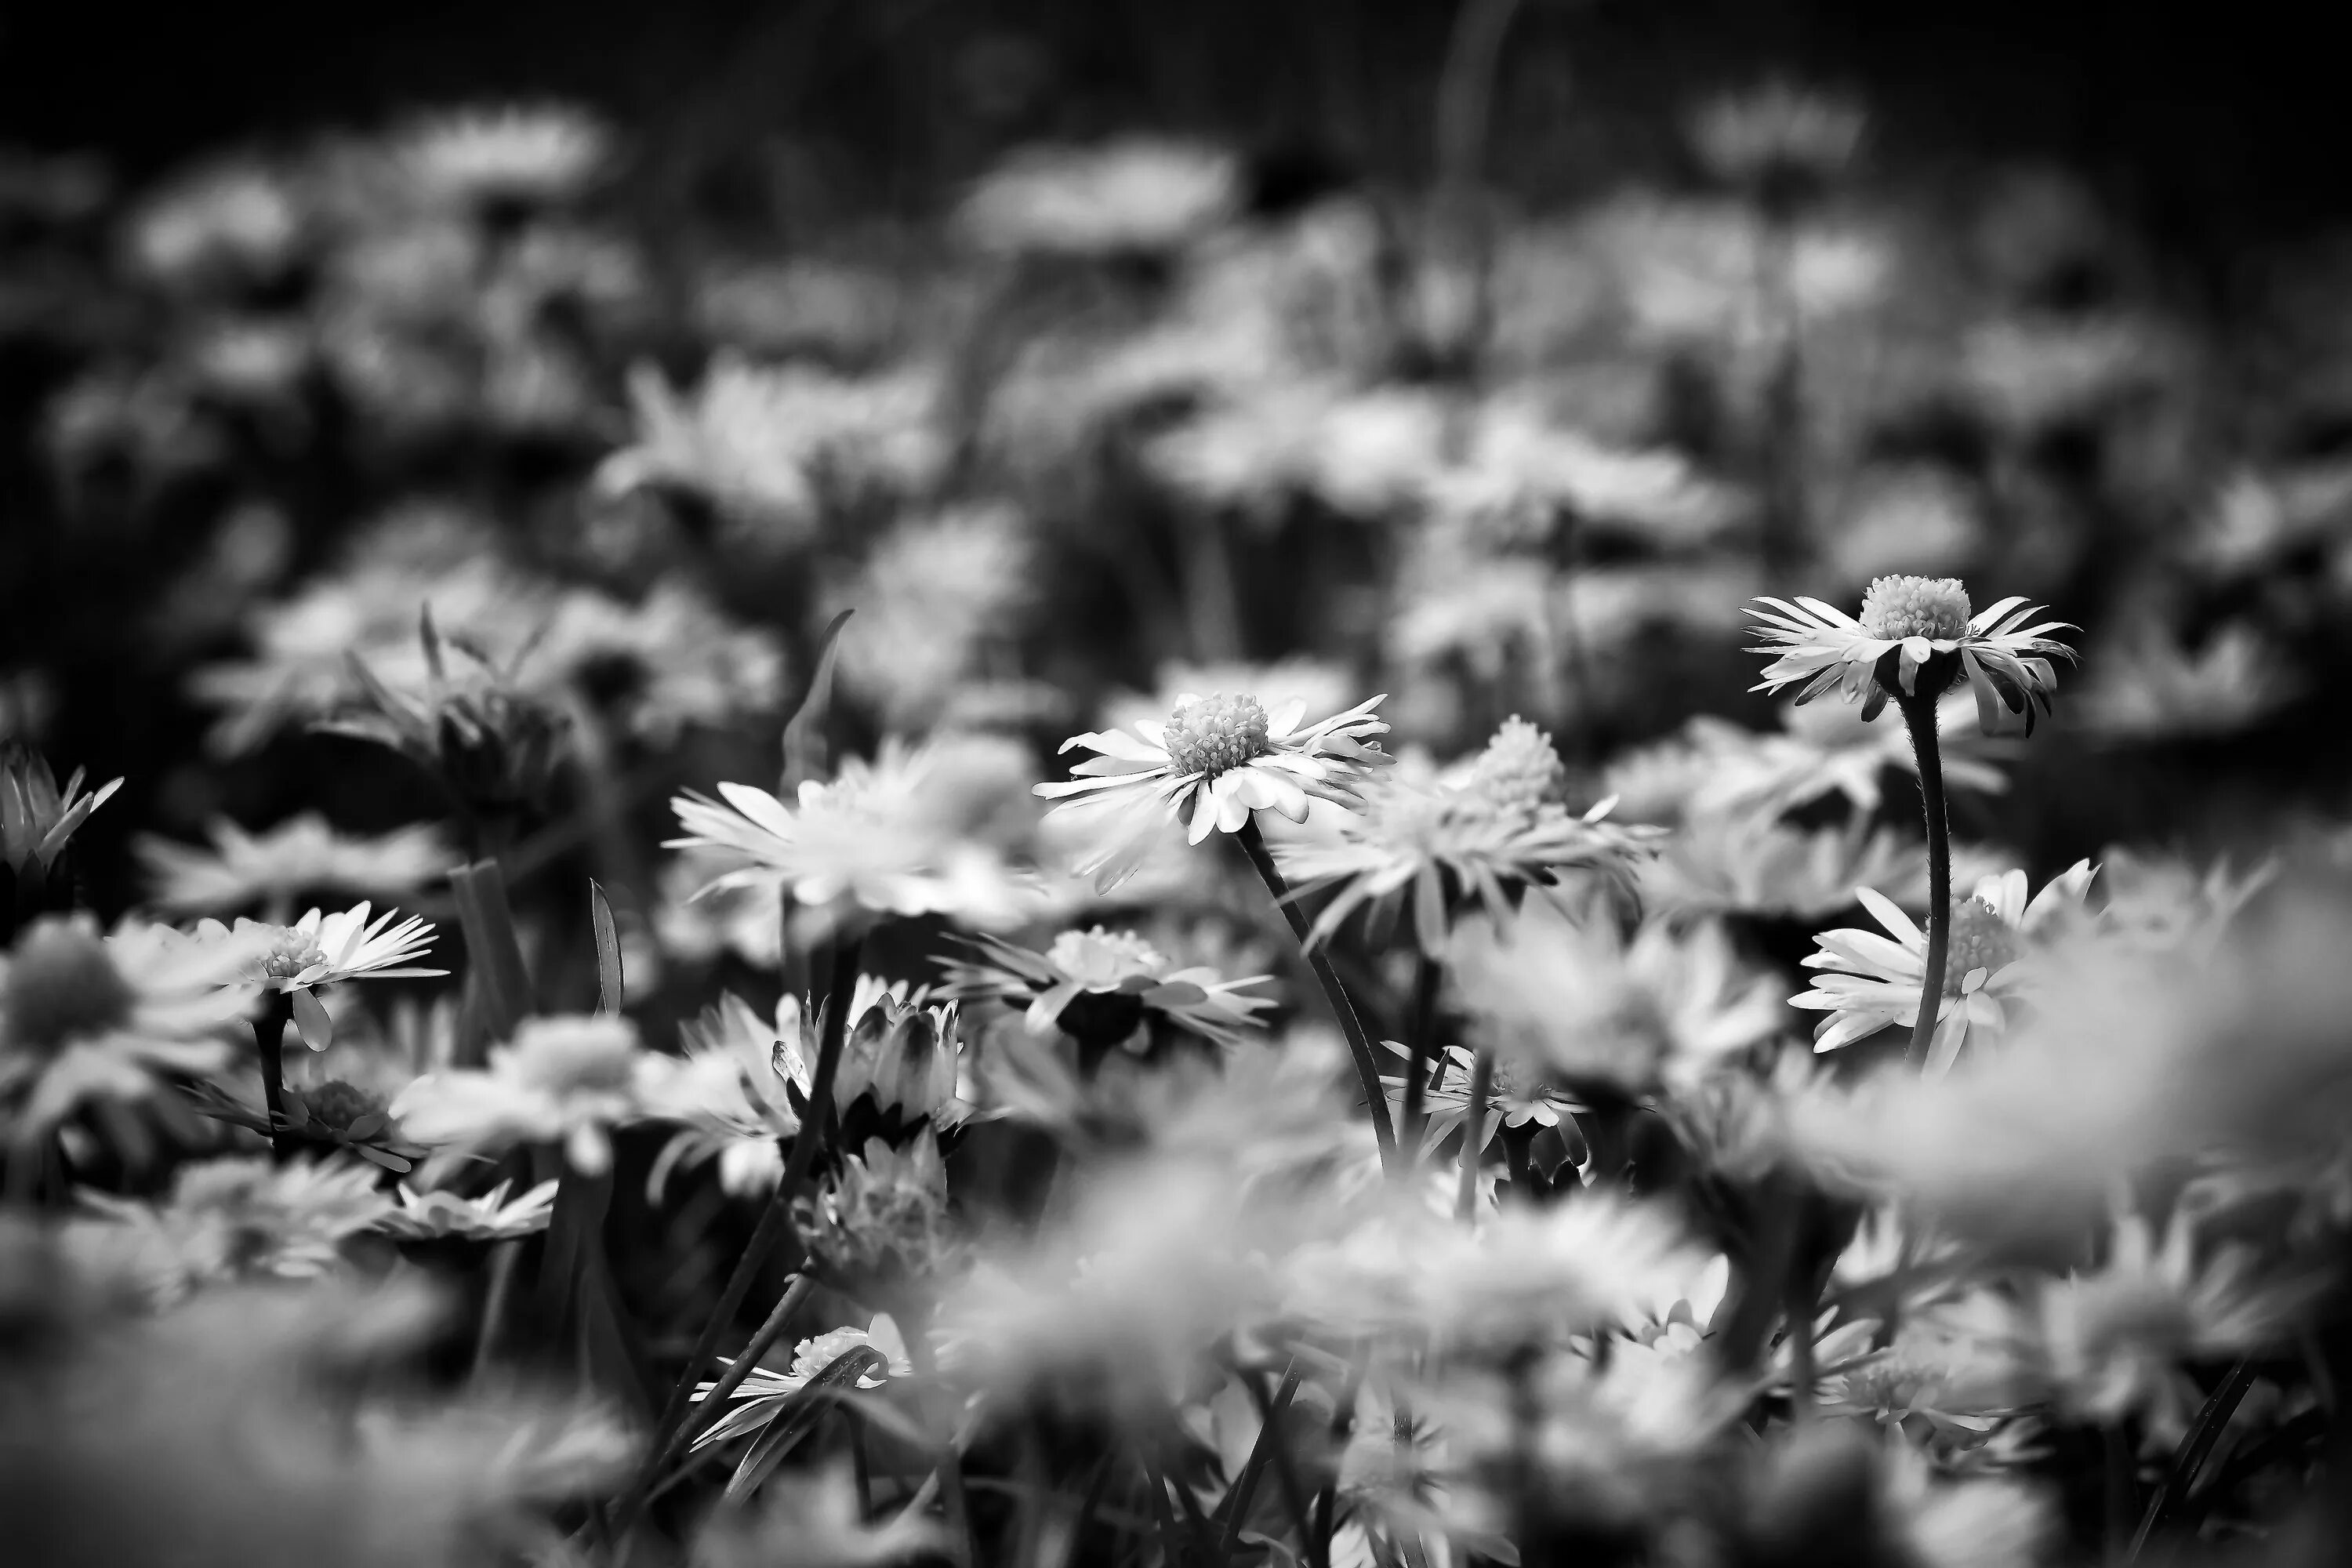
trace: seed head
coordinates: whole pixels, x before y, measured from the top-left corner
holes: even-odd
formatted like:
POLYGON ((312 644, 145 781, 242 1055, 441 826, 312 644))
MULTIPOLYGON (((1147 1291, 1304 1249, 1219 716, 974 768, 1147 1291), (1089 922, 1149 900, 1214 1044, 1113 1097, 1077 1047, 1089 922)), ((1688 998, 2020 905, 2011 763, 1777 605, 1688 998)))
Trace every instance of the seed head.
POLYGON ((1969 596, 1961 581, 1956 578, 1933 579, 1902 574, 1875 578, 1864 593, 1861 620, 1872 637, 1891 640, 1917 637, 1941 640, 1957 639, 1966 634, 1971 611, 1969 596))
POLYGON ((2014 933, 1990 905, 1973 897, 1955 903, 1942 989, 1946 995, 1959 995, 1966 976, 1976 968, 1994 973, 2018 957, 2019 948, 2014 933))
POLYGON ((1215 694, 1179 706, 1171 716, 1162 737, 1177 775, 1198 773, 1212 779, 1267 752, 1267 715, 1259 702, 1252 696, 1215 694))
POLYGON ((100 1034, 128 1020, 134 996, 101 938, 86 926, 54 917, 36 922, 15 944, 0 1004, 0 1016, 5 1016, 6 1040, 15 1047, 56 1051, 75 1038, 100 1034))
POLYGON ((1533 812, 1538 805, 1564 801, 1567 770, 1553 746, 1550 736, 1515 714, 1505 721, 1475 763, 1470 788, 1496 806, 1533 812))

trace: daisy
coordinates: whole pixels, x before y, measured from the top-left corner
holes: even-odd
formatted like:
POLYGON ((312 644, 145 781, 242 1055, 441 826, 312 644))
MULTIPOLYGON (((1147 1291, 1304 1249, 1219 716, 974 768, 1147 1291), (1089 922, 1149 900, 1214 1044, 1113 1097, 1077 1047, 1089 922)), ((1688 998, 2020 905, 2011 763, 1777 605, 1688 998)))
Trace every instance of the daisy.
POLYGON ((495 1153, 522 1142, 561 1144, 571 1165, 586 1174, 598 1174, 611 1166, 610 1130, 648 1115, 674 1063, 643 1050, 635 1026, 617 1016, 562 1016, 524 1020, 510 1044, 493 1048, 487 1069, 460 1069, 420 1078, 393 1103, 392 1111, 411 1138, 451 1156, 466 1152, 495 1153))
POLYGON ((83 1191, 79 1202, 100 1217, 131 1227, 159 1277, 152 1282, 166 1302, 205 1284, 241 1279, 315 1277, 335 1265, 343 1241, 375 1227, 394 1205, 378 1188, 379 1171, 371 1165, 336 1161, 274 1163, 266 1157, 235 1157, 192 1163, 176 1173, 168 1199, 159 1205, 83 1191))
MULTIPOLYGON (((1928 1070, 1932 1076, 1946 1072, 1972 1032, 1998 1037, 2021 994, 2025 977, 2021 963, 2032 939, 2080 911, 2095 868, 2085 859, 2051 881, 2029 901, 2025 874, 2019 870, 1979 879, 1971 898, 1957 902, 1928 1070)), ((1910 1028, 1916 1024, 1926 975, 1927 936, 1891 900, 1866 887, 1853 893, 1888 934, 1848 929, 1822 933, 1818 950, 1802 961, 1805 966, 1825 972, 1790 1005, 1829 1014, 1815 1029, 1815 1051, 1829 1051, 1867 1037, 1890 1026, 1910 1028)))
POLYGON ((2074 658, 2074 651, 2042 634, 2071 627, 2064 622, 2027 623, 2042 610, 2021 597, 2007 598, 1971 617, 1969 595, 1959 580, 1885 575, 1871 583, 1858 620, 1817 599, 1759 599, 1769 609, 1747 612, 1762 623, 1766 645, 1748 651, 1777 656, 1755 690, 1772 691, 1802 681, 1799 704, 1834 688, 1849 701, 1863 698, 1864 720, 1874 719, 1891 697, 1919 698, 1920 672, 1929 670, 1927 697, 1937 697, 1964 672, 1976 697, 1980 728, 1988 734, 2032 730, 2037 710, 2047 712, 2055 681, 2051 658, 2074 658))
POLYGON ((1056 811, 1097 805, 1119 811, 1121 829, 1076 868, 1080 875, 1094 874, 1098 891, 1125 879, 1150 843, 1148 828, 1165 819, 1184 818, 1189 842, 1197 846, 1213 831, 1237 833, 1261 809, 1273 809, 1293 822, 1305 822, 1310 796, 1351 805, 1367 770, 1391 762, 1374 738, 1390 727, 1371 715, 1381 696, 1303 728, 1304 700, 1293 697, 1270 714, 1252 695, 1181 695, 1167 721, 1140 721, 1130 734, 1117 729, 1072 736, 1058 749, 1063 754, 1082 746, 1099 754, 1073 767, 1076 778, 1035 784, 1035 795, 1062 801, 1056 811))
POLYGON ((385 1215, 377 1227, 395 1239, 422 1241, 452 1237, 478 1241, 511 1240, 546 1229, 559 1183, 550 1179, 509 1199, 512 1181, 502 1181, 487 1193, 470 1199, 441 1189, 420 1193, 404 1182, 397 1189, 398 1209, 385 1215))
MULTIPOLYGON (((1573 1135, 1571 1148, 1582 1142, 1572 1114, 1585 1109, 1582 1103, 1522 1064, 1516 1057, 1498 1052, 1489 1068, 1488 1091, 1476 1138, 1482 1152, 1502 1128, 1559 1128, 1565 1124, 1573 1135)), ((1433 1086, 1424 1087, 1423 1154, 1427 1158, 1468 1118, 1475 1056, 1467 1047, 1445 1047, 1433 1086)), ((1401 1116, 1408 1086, 1403 1076, 1384 1077, 1381 1081, 1401 1116)), ((1384 1047, 1410 1061, 1410 1053, 1395 1041, 1383 1041, 1384 1047)), ((1454 1172, 1446 1173, 1448 1202, 1452 1199, 1454 1172)))
MULTIPOLYGON (((773 1419, 784 1403, 836 1360, 861 1352, 869 1352, 856 1380, 857 1388, 867 1390, 882 1387, 887 1381, 912 1376, 913 1370, 904 1340, 893 1319, 887 1313, 876 1315, 865 1330, 846 1326, 801 1342, 794 1351, 790 1370, 782 1373, 764 1367, 754 1367, 732 1394, 730 1405, 695 1441, 695 1448, 707 1447, 761 1428, 773 1419)), ((697 1403, 706 1400, 719 1383, 715 1379, 698 1383, 691 1397, 697 1403)), ((721 1366, 732 1367, 730 1358, 719 1357, 721 1366)))
POLYGON ((1769 81, 1746 91, 1724 94, 1706 102, 1691 115, 1685 131, 1695 153, 1709 172, 1727 183, 1744 185, 1825 181, 1842 172, 1856 154, 1867 127, 1867 113, 1853 103, 1783 81, 1769 81))
POLYGON ((1625 941, 1610 923, 1579 928, 1549 906, 1536 906, 1505 932, 1482 922, 1463 927, 1448 946, 1449 973, 1475 1036, 1504 1056, 1541 1064, 1570 1085, 1599 1083, 1635 1096, 1696 1082, 1730 1058, 1772 1037, 1786 1016, 1767 978, 1744 968, 1721 926, 1706 921, 1680 932, 1654 921, 1625 941))
POLYGON ((364 976, 377 979, 437 977, 449 972, 408 965, 430 952, 433 924, 415 916, 394 922, 397 910, 389 910, 371 921, 371 905, 366 901, 330 916, 315 907, 292 925, 279 926, 239 919, 232 931, 211 919, 199 923, 197 940, 218 945, 226 942, 260 956, 251 962, 248 977, 264 990, 288 998, 292 1018, 311 1050, 325 1050, 333 1041, 333 1022, 313 993, 313 988, 364 976))
POLYGON ((1244 1030, 1259 1026, 1256 1015, 1274 1005, 1271 997, 1243 994, 1246 989, 1270 982, 1272 975, 1257 974, 1227 981, 1209 965, 1181 968, 1137 934, 1095 928, 1060 932, 1043 954, 985 935, 969 942, 978 959, 948 961, 945 996, 992 999, 1023 1008, 1025 1028, 1033 1035, 1048 1035, 1057 1028, 1082 1039, 1126 1040, 1151 1013, 1218 1045, 1237 1045, 1244 1030))
POLYGON ((578 195, 601 177, 612 159, 612 136, 604 125, 583 110, 562 105, 504 105, 441 111, 419 118, 393 136, 387 148, 394 169, 418 198, 436 203, 560 201, 578 195))
POLYGON ((1442 951, 1454 915, 1472 907, 1497 924, 1507 923, 1530 888, 1564 898, 1563 879, 1630 895, 1636 867, 1653 852, 1663 829, 1607 823, 1614 800, 1603 800, 1580 815, 1529 791, 1527 781, 1489 768, 1484 756, 1463 785, 1450 787, 1391 779, 1365 793, 1362 810, 1340 819, 1331 840, 1283 843, 1276 860, 1300 896, 1327 889, 1331 895, 1310 929, 1311 941, 1326 942, 1358 911, 1366 911, 1377 930, 1386 928, 1409 906, 1416 942, 1425 954, 1442 951))
POLYGON ((289 913, 296 893, 332 888, 377 894, 413 892, 452 868, 456 858, 433 825, 410 826, 381 836, 349 836, 339 833, 316 813, 304 813, 259 834, 249 833, 226 818, 216 818, 207 828, 210 848, 192 847, 148 834, 134 841, 134 851, 146 867, 153 902, 174 911, 206 912, 258 904, 289 913))
POLYGON ((2172 1445, 2185 1430, 2200 1397, 2182 1362, 2246 1353, 2275 1342, 2291 1327, 2302 1294, 2262 1284, 2253 1278, 2256 1258, 2245 1243, 2201 1246, 2189 1211, 2179 1207, 2160 1232, 2138 1214, 2116 1215, 2105 1264, 2045 1284, 2037 1305, 2047 1370, 2066 1406, 2102 1424, 2139 1416, 2150 1445, 2172 1445))
MULTIPOLYGON (((0 961, 0 1113, 16 1147, 32 1145, 84 1106, 120 1107, 153 1100, 163 1082, 220 1070, 230 1053, 225 1027, 252 1011, 257 993, 246 973, 247 951, 192 942, 167 928, 126 922, 103 938, 87 916, 45 918, 29 926, 0 961)), ((110 1113, 106 1124, 136 1153, 128 1121, 110 1113)))
POLYGON ((986 174, 965 198, 955 221, 977 247, 994 254, 1079 257, 1171 251, 1180 248, 1231 215, 1241 195, 1240 170, 1230 153, 1213 147, 1150 137, 1128 137, 1094 147, 1043 146, 1019 151, 986 174))
POLYGON ((802 1122, 790 1091, 797 1089, 805 1105, 814 1043, 806 1039, 799 999, 788 993, 779 1000, 772 1021, 762 1019, 739 997, 729 992, 695 1019, 680 1026, 683 1061, 656 1085, 648 1108, 657 1119, 682 1123, 656 1158, 648 1177, 648 1192, 657 1203, 672 1173, 717 1160, 721 1188, 732 1196, 752 1196, 772 1191, 784 1171, 780 1141, 796 1134, 802 1122))
POLYGON ((302 1088, 288 1087, 283 1090, 284 1112, 273 1117, 267 1109, 257 1109, 212 1084, 199 1085, 191 1091, 200 1113, 257 1131, 274 1142, 286 1135, 343 1149, 368 1163, 398 1173, 407 1173, 423 1151, 404 1140, 397 1123, 390 1115, 386 1097, 336 1079, 302 1088))
POLYGON ((812 942, 877 914, 942 915, 965 924, 1001 929, 1021 923, 1032 911, 1041 890, 1034 877, 1014 868, 996 843, 976 832, 999 805, 985 772, 963 777, 966 755, 946 743, 913 746, 887 739, 874 760, 845 759, 834 781, 802 783, 793 806, 756 787, 730 782, 718 786, 720 802, 693 794, 673 798, 672 807, 687 837, 666 841, 665 847, 726 853, 737 867, 709 882, 705 892, 781 881, 798 908, 795 938, 812 942))

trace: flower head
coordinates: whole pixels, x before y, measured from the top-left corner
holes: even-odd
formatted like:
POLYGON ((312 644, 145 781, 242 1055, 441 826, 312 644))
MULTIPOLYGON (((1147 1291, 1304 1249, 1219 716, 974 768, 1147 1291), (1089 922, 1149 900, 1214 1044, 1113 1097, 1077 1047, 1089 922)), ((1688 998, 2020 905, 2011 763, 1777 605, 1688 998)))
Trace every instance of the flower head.
POLYGON ((1465 926, 1447 950, 1461 998, 1472 1016, 1473 1028, 1499 1050, 1572 1084, 1604 1085, 1629 1095, 1696 1081, 1732 1055, 1761 1043, 1780 1027, 1786 1016, 1768 980, 1740 965, 1722 928, 1705 922, 1680 932, 1654 921, 1624 942, 1609 924, 1578 927, 1549 909, 1538 909, 1501 934, 1483 925, 1465 926))
POLYGON ((169 910, 210 913, 259 904, 285 906, 299 893, 331 889, 372 894, 411 893, 449 868, 455 858, 433 826, 416 826, 370 837, 340 834, 316 813, 304 813, 259 834, 249 833, 226 818, 217 818, 209 826, 210 848, 190 847, 146 835, 133 846, 148 869, 154 902, 169 910))
POLYGON ((845 1155, 814 1194, 801 1199, 797 1207, 803 1233, 813 1253, 846 1278, 882 1289, 929 1277, 946 1267, 957 1247, 944 1163, 936 1137, 927 1126, 903 1151, 873 1138, 858 1152, 845 1155))
POLYGON ((488 1069, 460 1069, 420 1078, 394 1101, 391 1110, 413 1140, 447 1153, 499 1152, 519 1142, 561 1143, 572 1167, 593 1174, 610 1168, 612 1127, 645 1117, 660 1100, 660 1086, 672 1063, 642 1049, 635 1026, 617 1016, 559 1016, 525 1019, 509 1044, 493 1048, 488 1069))
POLYGON ((350 671, 358 683, 358 697, 339 714, 316 725, 320 731, 369 740, 401 752, 420 766, 442 777, 461 801, 500 806, 535 800, 544 792, 561 756, 570 718, 549 701, 519 684, 512 668, 501 668, 464 639, 441 637, 427 609, 420 613, 420 634, 427 678, 421 689, 396 688, 383 681, 358 655, 349 656, 350 671))
POLYGON ((509 1240, 543 1231, 548 1226, 559 1182, 551 1179, 510 1198, 512 1181, 502 1181, 488 1192, 471 1199, 442 1189, 421 1192, 404 1183, 397 1190, 398 1209, 385 1216, 378 1227, 396 1239, 430 1240, 452 1237, 478 1241, 509 1240))
MULTIPOLYGON (((2021 995, 2025 974, 2021 963, 2033 939, 2080 910, 2095 869, 2084 860, 2050 882, 2029 901, 2023 871, 1982 878, 1968 899, 1956 901, 1936 1030, 1927 1068, 1932 1076, 1946 1071, 1971 1035, 1999 1037, 2021 995)), ((1863 887, 1854 893, 1888 934, 1850 929, 1824 932, 1804 965, 1823 972, 1791 1005, 1829 1014, 1816 1028, 1815 1051, 1832 1050, 1864 1038, 1889 1026, 1914 1026, 1925 978, 1927 936, 1891 900, 1863 887)))
POLYGON ((1727 183, 1757 187, 1769 196, 1790 195, 1824 182, 1842 172, 1856 154, 1867 125, 1866 114, 1858 106, 1782 81, 1772 81, 1746 91, 1720 96, 1692 115, 1687 132, 1695 151, 1708 171, 1727 183))
POLYGON ((48 917, 31 924, 0 960, 0 1112, 18 1143, 36 1141, 86 1104, 148 1101, 170 1079, 202 1075, 221 1068, 229 1053, 224 1026, 250 1010, 257 993, 245 973, 245 949, 194 942, 166 928, 127 922, 104 938, 87 918, 48 917))
POLYGON ((1214 149, 1146 138, 1130 138, 1095 147, 1039 147, 1018 153, 987 175, 966 198, 959 216, 960 226, 983 249, 997 253, 1093 257, 1175 249, 1227 216, 1239 195, 1238 169, 1231 155, 1214 149))
POLYGON ((887 740, 872 763, 848 758, 831 783, 804 782, 793 806, 757 787, 731 783, 718 785, 723 804, 694 794, 673 798, 672 807, 688 837, 666 841, 666 847, 725 852, 738 866, 709 883, 709 891, 779 880, 801 910, 795 935, 809 941, 877 913, 944 915, 972 926, 1002 928, 1019 923, 1033 909, 1038 890, 1032 877, 1015 868, 988 834, 988 817, 1001 808, 988 759, 942 742, 916 747, 887 740))
POLYGON ((1389 727, 1371 714, 1381 696, 1313 724, 1302 725, 1304 701, 1293 698, 1270 714, 1252 695, 1181 695, 1166 721, 1139 721, 1132 734, 1118 730, 1085 733, 1064 742, 1062 753, 1082 746, 1098 754, 1075 765, 1071 781, 1037 784, 1035 794, 1062 801, 1057 810, 1098 806, 1119 814, 1115 830, 1076 868, 1105 891, 1131 874, 1160 821, 1184 818, 1189 842, 1197 845, 1213 831, 1238 832, 1258 809, 1273 809, 1295 823, 1306 821, 1310 796, 1350 805, 1368 770, 1391 762, 1374 738, 1389 727))
MULTIPOLYGON (((779 1373, 763 1366, 754 1367, 734 1391, 730 1407, 694 1440, 697 1449, 765 1427, 789 1398, 835 1362, 865 1352, 855 1382, 860 1389, 877 1389, 892 1379, 912 1376, 913 1370, 902 1335, 887 1313, 876 1315, 865 1330, 846 1326, 800 1342, 794 1350, 789 1372, 779 1373)), ((705 1401, 717 1387, 717 1379, 698 1383, 691 1397, 696 1402, 705 1401)), ((732 1360, 721 1357, 721 1365, 732 1367, 732 1360)))
POLYGON ((612 155, 612 138, 605 127, 585 112, 569 107, 506 105, 440 112, 418 119, 393 138, 389 151, 396 172, 415 196, 430 203, 454 205, 507 202, 557 202, 578 195, 604 174, 612 155))
POLYGON ((721 1187, 732 1195, 753 1195, 772 1190, 784 1170, 780 1140, 799 1131, 815 1041, 807 1038, 798 998, 789 994, 781 998, 772 1021, 762 1019, 731 991, 679 1029, 684 1061, 656 1083, 649 1109, 657 1119, 682 1123, 656 1162, 647 1184, 657 1200, 670 1172, 717 1159, 721 1187))
POLYGON ((2159 1231, 2140 1215, 2117 1215, 2104 1265, 2046 1284, 2039 1306, 2049 1372, 2067 1406, 2105 1423, 2135 1414, 2145 1422, 2150 1441, 2170 1444, 2185 1430, 2199 1394, 2179 1363, 2187 1360, 2247 1352, 2273 1341, 2290 1323, 2300 1295, 2256 1281, 2254 1253, 2242 1243, 2201 1246, 2192 1216, 2183 1207, 2159 1231))
POLYGON ((379 1171, 368 1164, 331 1161, 273 1163, 265 1157, 236 1157, 193 1163, 177 1172, 168 1199, 158 1205, 85 1192, 80 1198, 86 1208, 132 1227, 156 1273, 152 1284, 165 1301, 200 1285, 256 1278, 302 1278, 322 1273, 336 1262, 343 1240, 376 1226, 394 1206, 378 1187, 379 1171))
POLYGON ((1546 738, 1528 725, 1523 737, 1507 726, 1455 783, 1388 779, 1362 795, 1362 809, 1339 820, 1328 838, 1286 841, 1277 858, 1301 892, 1332 892, 1310 931, 1310 942, 1325 942, 1360 910, 1381 928, 1410 907, 1415 940, 1425 953, 1441 950, 1457 916, 1475 910, 1499 925, 1507 923, 1530 889, 1559 902, 1582 885, 1630 897, 1636 868, 1653 852, 1663 830, 1605 821, 1615 802, 1605 799, 1581 814, 1570 811, 1559 799, 1562 770, 1546 738))
POLYGON ((396 910, 389 910, 371 921, 371 904, 363 902, 331 916, 315 908, 291 925, 281 926, 239 919, 233 930, 209 919, 197 926, 197 941, 217 946, 233 947, 247 956, 247 977, 262 990, 289 995, 297 1026, 312 1050, 325 1050, 333 1042, 332 1020, 312 993, 314 988, 365 976, 378 979, 438 977, 447 971, 411 966, 410 961, 425 956, 430 950, 433 924, 415 916, 395 922, 396 910))
POLYGON ((1964 673, 1976 698, 1980 727, 1987 734, 2032 729, 2038 711, 2047 712, 2055 681, 2052 658, 2074 658, 2073 650, 2043 635, 2069 627, 2065 622, 2029 623, 2042 609, 2013 596, 1971 616, 1968 594, 1958 579, 1881 577, 1870 584, 1860 620, 1816 599, 1759 599, 1769 608, 1747 612, 1761 623, 1766 645, 1748 651, 1777 656, 1754 690, 1772 691, 1801 681, 1800 705, 1835 687, 1850 701, 1862 697, 1864 719, 1874 718, 1891 697, 1934 698, 1964 673))
POLYGON ((1234 1044, 1273 999, 1244 993, 1271 978, 1262 974, 1228 981, 1209 965, 1181 968, 1139 935, 1096 928, 1061 931, 1043 954, 984 935, 970 943, 979 956, 949 963, 947 995, 994 999, 1021 1007, 1030 1034, 1044 1035, 1058 1028, 1085 1042, 1113 1043, 1131 1037, 1149 1014, 1164 1017, 1180 1027, 1219 1044, 1234 1044))

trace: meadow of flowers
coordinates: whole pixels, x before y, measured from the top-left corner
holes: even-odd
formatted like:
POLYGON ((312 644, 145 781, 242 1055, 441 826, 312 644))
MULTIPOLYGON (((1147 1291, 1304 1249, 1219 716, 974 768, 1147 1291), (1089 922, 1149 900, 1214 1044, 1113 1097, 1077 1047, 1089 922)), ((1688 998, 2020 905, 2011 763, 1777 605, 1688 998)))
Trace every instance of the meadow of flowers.
POLYGON ((126 189, 79 160, 14 157, 0 179, 0 1552, 12 1563, 1433 1568, 2344 1562, 2352 1552, 2352 868, 2336 695, 2352 668, 2352 272, 2330 251, 2282 255, 2257 305, 2191 302, 2125 226, 2065 174, 1889 167, 1860 104, 1774 81, 1691 108, 1682 172, 1557 209, 1505 201, 1465 153, 1427 190, 1315 176, 1209 142, 1142 135, 1018 151, 921 225, 785 238, 684 220, 637 198, 626 130, 547 102, 458 109, 205 159, 126 189))

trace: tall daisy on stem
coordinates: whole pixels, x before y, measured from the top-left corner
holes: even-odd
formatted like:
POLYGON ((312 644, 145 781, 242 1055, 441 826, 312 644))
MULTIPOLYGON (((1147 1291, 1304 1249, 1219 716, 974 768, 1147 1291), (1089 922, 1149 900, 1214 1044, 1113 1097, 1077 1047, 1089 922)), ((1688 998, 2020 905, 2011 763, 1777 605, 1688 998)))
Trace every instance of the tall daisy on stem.
POLYGON ((1105 891, 1131 874, 1166 822, 1183 820, 1189 842, 1197 846, 1216 831, 1237 838, 1301 945, 1347 1039, 1362 1084, 1384 1170, 1400 1169, 1396 1138, 1372 1045, 1334 969, 1313 939, 1308 919, 1295 900, 1257 826, 1256 812, 1274 809, 1294 823, 1305 821, 1311 797, 1352 806, 1368 771, 1391 762, 1375 738, 1390 727, 1373 715, 1381 695, 1313 724, 1303 724, 1305 700, 1293 698, 1269 712, 1254 695, 1180 695, 1168 719, 1071 737, 1059 750, 1085 747, 1097 754, 1072 766, 1073 779, 1035 784, 1035 794, 1062 802, 1055 810, 1084 809, 1104 813, 1106 833, 1076 868, 1105 891))
POLYGON ((1929 923, 1919 1006, 1907 1054, 1914 1066, 1925 1066, 1935 1034, 1952 921, 1950 850, 1937 722, 1937 700, 1965 674, 1977 701, 1980 726, 1986 733, 2031 732, 2038 711, 2047 713, 2056 679, 2052 658, 2074 658, 2072 649, 2044 635, 2072 626, 2055 620, 2029 625, 2042 608, 2013 596, 1972 616, 1969 598, 1960 580, 1885 575, 1869 584, 1859 620, 1813 598, 1759 600, 1769 608, 1748 611, 1760 622, 1764 645, 1748 651, 1777 656, 1755 690, 1774 691, 1801 681, 1798 704, 1835 688, 1848 701, 1862 699, 1864 721, 1874 720, 1891 700, 1901 710, 1917 756, 1929 856, 1929 923))

